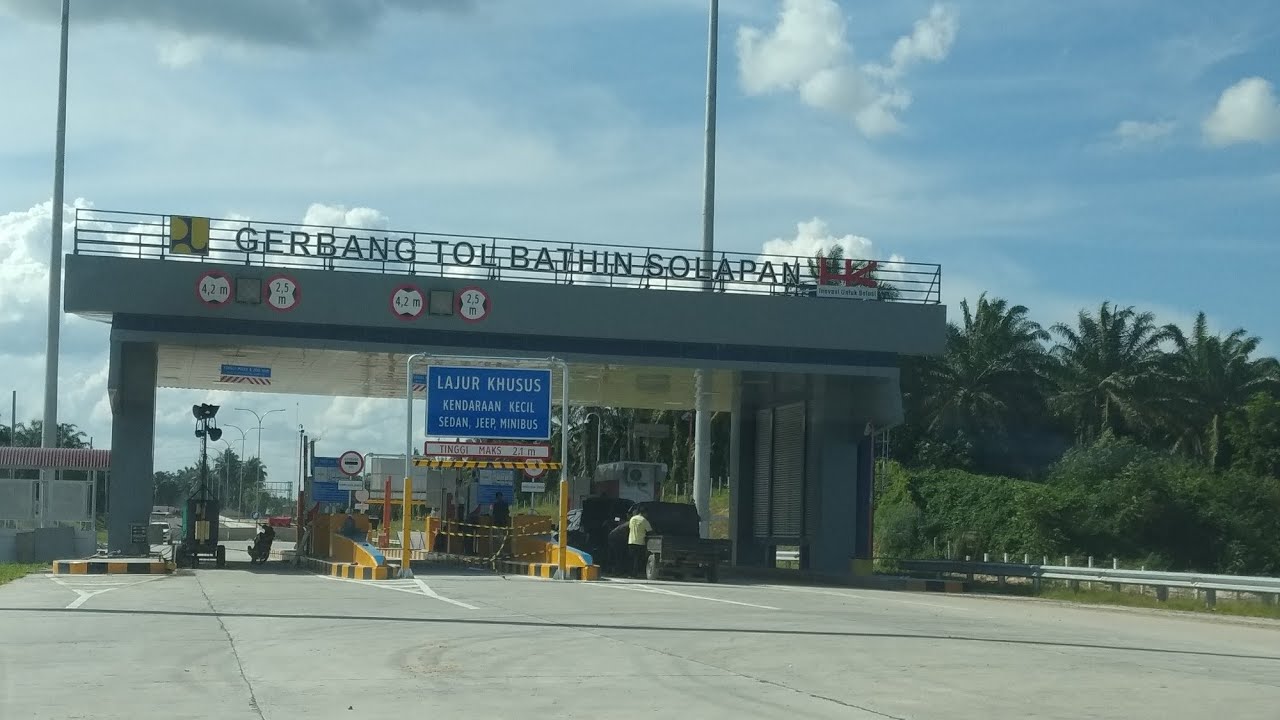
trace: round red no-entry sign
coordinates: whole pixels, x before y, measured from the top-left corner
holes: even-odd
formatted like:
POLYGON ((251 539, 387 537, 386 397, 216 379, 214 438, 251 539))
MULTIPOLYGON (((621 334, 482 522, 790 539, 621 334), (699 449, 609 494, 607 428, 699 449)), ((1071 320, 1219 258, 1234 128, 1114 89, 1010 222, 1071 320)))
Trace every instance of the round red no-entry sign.
POLYGON ((357 451, 351 450, 343 453, 339 458, 338 464, 340 470, 344 475, 351 476, 357 476, 363 471, 365 462, 363 456, 357 451))

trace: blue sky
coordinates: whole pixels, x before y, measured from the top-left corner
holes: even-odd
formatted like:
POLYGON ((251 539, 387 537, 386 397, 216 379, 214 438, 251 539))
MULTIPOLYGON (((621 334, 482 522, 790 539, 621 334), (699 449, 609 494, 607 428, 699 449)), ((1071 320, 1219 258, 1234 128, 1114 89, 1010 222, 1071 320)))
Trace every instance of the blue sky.
MULTIPOLYGON (((843 241, 878 256, 941 263, 947 304, 986 290, 1025 304, 1047 325, 1106 299, 1151 309, 1164 321, 1187 323, 1201 309, 1218 329, 1244 326, 1280 353, 1280 330, 1270 278, 1280 270, 1280 37, 1280 6, 1270 2, 1174 3, 1134 0, 895 2, 728 0, 722 2, 717 247, 750 251, 769 241, 843 241)), ((412 229, 696 247, 699 239, 706 3, 701 0, 544 1, 456 0, 158 2, 74 0, 66 196, 104 208, 300 221, 310 209, 412 229)), ((0 352, 0 370, 38 386, 52 155, 57 51, 56 1, 0 0, 0 165, 0 331, 33 340, 0 352)), ((103 390, 106 331, 71 320, 63 384, 80 377, 83 397, 68 398, 68 411, 101 434, 110 426, 103 390)), ((341 401, 309 400, 307 413, 328 416, 341 401)))

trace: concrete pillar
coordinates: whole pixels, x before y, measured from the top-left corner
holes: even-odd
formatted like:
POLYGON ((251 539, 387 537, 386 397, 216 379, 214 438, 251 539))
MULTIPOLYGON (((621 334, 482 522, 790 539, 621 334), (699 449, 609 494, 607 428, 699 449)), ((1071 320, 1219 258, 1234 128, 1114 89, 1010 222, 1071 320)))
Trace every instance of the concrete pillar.
POLYGON ((711 496, 711 480, 710 476, 711 454, 711 370, 699 370, 695 372, 695 431, 693 499, 700 518, 700 534, 702 538, 709 538, 712 514, 710 502, 711 496))
MULTIPOLYGON (((743 519, 739 501, 744 492, 742 471, 743 467, 741 454, 742 450, 743 409, 740 372, 734 372, 732 376, 730 429, 729 441, 729 537, 732 542, 731 564, 739 565, 740 529, 743 519)), ((746 525, 750 524, 748 517, 746 525)))
POLYGON ((857 473, 855 479, 855 532, 853 556, 855 560, 870 562, 873 558, 874 471, 875 467, 874 450, 874 436, 864 433, 857 443, 857 473))
POLYGON ((858 539, 865 530, 864 508, 860 507, 859 493, 866 490, 859 482, 864 458, 861 446, 865 438, 863 415, 855 400, 852 386, 854 379, 842 376, 814 377, 809 400, 811 404, 806 431, 806 441, 811 451, 806 471, 808 484, 818 488, 816 511, 805 513, 809 517, 816 517, 816 527, 805 528, 810 541, 810 568, 818 573, 847 574, 860 546, 858 539))
POLYGON ((770 379, 770 375, 762 373, 738 373, 734 383, 734 395, 731 426, 731 477, 733 483, 730 499, 731 535, 733 542, 733 565, 762 568, 768 565, 767 549, 755 536, 754 518, 755 512, 756 432, 755 414, 761 403, 759 388, 762 381, 770 379), (751 388, 746 384, 749 379, 752 383, 751 388))
POLYGON ((111 344, 108 389, 113 415, 111 438, 112 464, 108 495, 107 533, 109 551, 127 554, 145 554, 150 550, 146 542, 134 546, 131 541, 131 525, 140 524, 146 529, 152 507, 154 476, 154 427, 158 353, 154 343, 118 342, 113 340, 111 344))

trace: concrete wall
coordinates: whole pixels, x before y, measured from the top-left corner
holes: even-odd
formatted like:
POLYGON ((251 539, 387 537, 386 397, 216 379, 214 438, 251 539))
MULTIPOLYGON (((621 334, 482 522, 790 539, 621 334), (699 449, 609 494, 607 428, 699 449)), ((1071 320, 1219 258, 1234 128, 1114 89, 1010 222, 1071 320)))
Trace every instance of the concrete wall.
POLYGON ((847 301, 819 298, 688 292, 477 280, 472 278, 428 278, 317 270, 288 271, 301 288, 299 304, 286 313, 262 304, 231 303, 215 307, 205 306, 195 292, 202 272, 219 268, 238 282, 250 278, 267 282, 279 269, 72 255, 67 258, 65 311, 90 316, 123 315, 154 319, 130 329, 289 337, 443 347, 592 353, 642 357, 666 354, 683 357, 893 366, 898 354, 936 354, 945 344, 945 306, 904 303, 847 301), (425 292, 481 286, 490 297, 490 316, 477 323, 425 314, 413 321, 400 320, 388 309, 395 288, 411 281, 425 292), (208 320, 193 326, 190 319, 208 320))

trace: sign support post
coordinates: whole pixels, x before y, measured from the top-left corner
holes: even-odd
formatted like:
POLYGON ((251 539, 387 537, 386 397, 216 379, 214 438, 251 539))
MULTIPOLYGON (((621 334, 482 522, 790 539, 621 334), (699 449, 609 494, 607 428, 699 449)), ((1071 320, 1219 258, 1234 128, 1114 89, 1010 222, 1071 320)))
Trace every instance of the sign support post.
MULTIPOLYGON (((558 366, 561 370, 561 418, 559 536, 560 549, 557 570, 558 579, 568 579, 567 566, 567 532, 570 491, 568 442, 569 424, 569 368, 567 362, 554 357, 542 359, 534 358, 441 355, 428 353, 414 353, 407 358, 405 383, 406 405, 405 464, 404 468, 406 500, 407 504, 413 464, 414 447, 413 436, 414 364, 422 361, 471 362, 482 361, 521 365, 533 364, 558 366)), ((429 381, 424 391, 424 398, 429 404, 431 390, 429 381)), ((405 534, 405 547, 408 548, 408 530, 405 534)))
POLYGON ((559 519, 558 518, 559 538, 558 573, 561 580, 568 580, 567 565, 567 532, 570 492, 568 456, 569 436, 568 413, 569 402, 568 383, 568 363, 562 363, 562 406, 561 453, 559 519))
POLYGON ((411 474, 406 474, 403 486, 402 533, 402 553, 401 569, 398 575, 399 578, 413 578, 413 573, 411 567, 412 554, 411 545, 412 480, 411 474))

